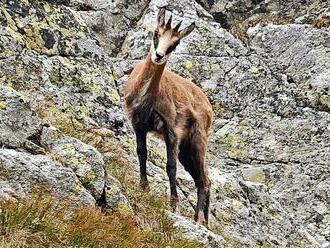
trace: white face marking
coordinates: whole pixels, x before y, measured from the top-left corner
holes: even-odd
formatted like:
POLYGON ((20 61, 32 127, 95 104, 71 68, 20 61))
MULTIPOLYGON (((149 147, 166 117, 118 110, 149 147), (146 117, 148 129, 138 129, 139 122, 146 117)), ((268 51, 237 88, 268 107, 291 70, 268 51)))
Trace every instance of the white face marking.
MULTIPOLYGON (((154 46, 154 44, 152 44, 152 57, 151 55, 152 62, 158 65, 164 64, 167 60, 169 58, 169 54, 164 56, 162 59, 158 60, 156 56, 156 52, 154 46)), ((157 51, 158 55, 159 54, 158 52, 158 48, 157 51)))
POLYGON ((167 50, 171 45, 171 33, 169 32, 165 32, 159 39, 157 49, 156 51, 155 48, 153 41, 152 44, 152 55, 151 60, 152 58, 153 63, 158 64, 162 64, 166 62, 169 57, 170 53, 166 55, 167 50), (161 59, 157 58, 156 53, 161 56, 163 56, 161 59))

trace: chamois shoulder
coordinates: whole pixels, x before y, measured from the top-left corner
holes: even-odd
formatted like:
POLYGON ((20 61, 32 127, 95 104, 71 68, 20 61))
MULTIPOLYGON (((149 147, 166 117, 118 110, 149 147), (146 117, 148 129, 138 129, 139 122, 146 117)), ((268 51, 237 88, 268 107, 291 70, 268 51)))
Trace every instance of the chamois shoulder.
POLYGON ((188 100, 193 103, 195 102, 199 104, 200 103, 205 103, 205 104, 210 106, 210 104, 202 89, 189 79, 184 78, 178 74, 175 73, 169 70, 165 69, 163 74, 162 83, 162 87, 164 87, 172 90, 175 95, 179 94, 188 98, 187 100, 188 100), (194 99, 194 101, 190 100, 194 99))

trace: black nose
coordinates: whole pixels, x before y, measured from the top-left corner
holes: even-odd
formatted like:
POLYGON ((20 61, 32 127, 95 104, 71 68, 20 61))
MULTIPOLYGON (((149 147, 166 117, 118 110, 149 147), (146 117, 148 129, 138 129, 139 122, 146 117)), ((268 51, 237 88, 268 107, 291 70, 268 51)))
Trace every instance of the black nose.
POLYGON ((156 52, 156 58, 159 60, 163 58, 164 56, 165 55, 161 55, 156 52))

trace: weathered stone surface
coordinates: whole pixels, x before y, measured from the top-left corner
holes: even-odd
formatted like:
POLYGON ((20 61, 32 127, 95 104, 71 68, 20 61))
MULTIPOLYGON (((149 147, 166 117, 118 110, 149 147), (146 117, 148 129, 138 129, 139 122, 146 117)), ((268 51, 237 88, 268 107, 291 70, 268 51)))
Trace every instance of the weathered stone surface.
POLYGON ((271 20, 286 22, 292 22, 296 21, 302 23, 312 23, 320 17, 329 7, 326 1, 300 0, 296 1, 273 0, 269 1, 265 0, 256 0, 252 1, 248 0, 197 0, 213 17, 215 21, 219 22, 224 28, 229 29, 231 26, 236 24, 245 20, 258 21, 269 18, 271 20))
POLYGON ((269 25, 262 27, 259 25, 247 31, 251 39, 251 47, 267 64, 276 76, 280 76, 280 72, 285 75, 283 80, 287 80, 292 86, 292 92, 296 102, 299 107, 306 107, 315 108, 321 110, 329 111, 330 107, 329 100, 330 88, 329 90, 330 80, 330 60, 329 58, 330 44, 328 44, 330 40, 329 28, 321 30, 316 29, 309 25, 291 25, 269 25))
POLYGON ((51 160, 46 156, 42 155, 33 155, 22 152, 18 152, 12 149, 0 149, 0 170, 3 175, 1 178, 1 185, 5 184, 5 187, 1 189, 1 196, 4 191, 4 198, 13 197, 25 197, 34 190, 43 191, 48 192, 55 196, 73 203, 76 206, 82 206, 91 207, 95 206, 95 199, 90 194, 82 185, 71 169, 62 166, 58 163, 51 160))
POLYGON ((169 217, 174 221, 174 226, 180 230, 180 233, 182 233, 184 237, 190 240, 195 240, 200 242, 208 247, 212 247, 217 248, 224 247, 223 245, 225 242, 221 236, 213 233, 203 226, 198 224, 193 224, 190 220, 186 218, 172 213, 168 213, 169 217))
MULTIPOLYGON (((230 241, 240 245, 253 247, 257 245, 288 246, 298 243, 305 245, 309 244, 312 236, 316 244, 324 246, 328 244, 326 233, 327 213, 321 216, 322 221, 317 224, 312 216, 316 216, 312 206, 320 204, 329 210, 329 205, 314 195, 315 189, 310 185, 323 185, 324 180, 329 177, 329 115, 327 109, 319 99, 328 99, 328 49, 326 43, 329 32, 306 25, 280 25, 258 26, 249 30, 252 51, 248 51, 242 44, 223 29, 219 25, 197 17, 193 11, 200 8, 193 3, 170 3, 168 8, 180 19, 181 12, 176 9, 190 8, 183 20, 187 22, 197 19, 197 29, 192 36, 182 43, 171 57, 168 66, 173 70, 186 77, 191 78, 205 90, 214 107, 215 119, 210 144, 209 160, 212 185, 212 225, 217 226, 230 241), (213 35, 219 35, 217 41, 212 40, 213 35), (307 87, 315 81, 313 88, 307 87), (304 188, 299 194, 297 188, 304 188), (307 196, 309 200, 301 200, 307 196), (233 169, 236 176, 232 177, 233 169), (204 44, 204 39, 209 42, 204 44)), ((152 0, 143 20, 137 28, 129 33, 124 44, 121 56, 130 59, 114 61, 113 68, 120 89, 130 71, 126 68, 134 65, 135 60, 145 56, 149 47, 155 18, 157 1, 152 0)), ((183 201, 183 213, 192 216, 193 209, 189 206, 189 201, 193 206, 196 201, 196 193, 190 176, 179 169, 180 194, 183 201)), ((166 174, 160 172, 150 165, 149 174, 155 184, 166 188, 166 174)))
POLYGON ((54 125, 63 131, 69 133, 100 125, 112 129, 123 129, 123 116, 119 104, 119 97, 113 79, 112 72, 104 59, 104 50, 99 46, 99 42, 88 32, 88 28, 78 12, 60 4, 55 6, 46 2, 37 3, 28 1, 22 2, 12 0, 11 4, 15 4, 16 8, 23 8, 27 11, 26 15, 19 14, 12 5, 6 3, 2 5, 0 15, 4 24, 0 26, 1 34, 0 38, 1 50, 0 74, 1 82, 10 86, 20 92, 30 96, 27 100, 31 107, 43 121, 54 125), (52 47, 47 45, 44 39, 51 36, 47 33, 53 33, 55 42, 52 47))
POLYGON ((20 149, 27 149, 33 152, 43 151, 41 150, 43 149, 33 142, 34 138, 40 133, 41 127, 40 121, 39 121, 34 112, 32 112, 27 102, 28 100, 25 96, 16 91, 12 88, 0 84, 0 146, 15 148, 20 149))
POLYGON ((131 207, 129 201, 125 195, 124 196, 123 190, 119 181, 115 178, 110 175, 107 175, 105 184, 105 207, 106 207, 113 210, 126 211, 130 211, 131 207))
POLYGON ((101 198, 105 185, 105 174, 103 156, 93 147, 84 143, 77 139, 63 135, 57 130, 54 128, 44 128, 41 137, 41 142, 53 156, 60 161, 67 167, 72 169, 82 184, 93 196, 97 201, 101 198))
POLYGON ((77 10, 81 10, 80 13, 93 33, 98 39, 105 50, 109 55, 114 56, 120 51, 123 42, 129 30, 133 28, 139 20, 143 13, 148 3, 147 0, 138 1, 134 0, 118 0, 114 1, 102 0, 93 1, 85 0, 81 0, 80 3, 75 4, 77 10))
MULTIPOLYGON (((12 148, 38 153, 52 150, 82 178, 91 170, 100 176, 98 183, 83 180, 83 185, 92 191, 95 198, 102 199, 108 208, 118 209, 129 207, 129 203, 115 177, 104 178, 100 169, 101 158, 93 148, 72 136, 87 142, 82 134, 94 135, 91 129, 111 129, 129 153, 128 159, 133 165, 138 178, 138 168, 133 138, 124 117, 120 99, 123 85, 135 63, 147 55, 159 6, 165 6, 174 16, 174 23, 183 20, 183 27, 195 21, 197 29, 181 43, 171 57, 167 66, 184 77, 190 78, 206 92, 213 106, 214 114, 208 157, 212 187, 210 227, 217 235, 193 224, 192 218, 196 201, 196 190, 189 174, 179 165, 178 174, 179 194, 181 202, 181 213, 189 218, 174 216, 181 227, 192 237, 206 242, 208 246, 217 245, 227 247, 329 247, 330 128, 329 97, 330 74, 328 11, 327 1, 227 1, 126 1, 88 0, 10 1, 0 0, 0 143, 12 148), (243 21, 255 26, 248 29, 249 47, 225 30, 243 21), (60 137, 52 137, 50 142, 37 142, 41 123, 56 127, 64 134, 60 137), (81 157, 87 158, 79 165, 70 163, 81 157), (70 144, 74 147, 74 152, 64 148, 70 144), (267 25, 268 21, 284 25, 267 25), (27 142, 34 149, 27 148, 27 142)), ((162 142, 150 140, 148 171, 152 192, 169 192, 165 164, 166 158, 162 142)), ((0 198, 15 197, 23 192, 28 192, 35 186, 35 178, 43 178, 43 167, 36 165, 35 176, 27 178, 17 169, 8 175, 0 172, 0 198)), ((81 185, 70 168, 63 167, 45 157, 5 149, 6 159, 17 161, 31 159, 31 161, 47 160, 45 168, 54 173, 57 183, 55 191, 72 186, 61 177, 62 169, 81 185)), ((106 144, 101 135, 94 145, 106 144)), ((110 153, 112 148, 100 147, 110 153)))

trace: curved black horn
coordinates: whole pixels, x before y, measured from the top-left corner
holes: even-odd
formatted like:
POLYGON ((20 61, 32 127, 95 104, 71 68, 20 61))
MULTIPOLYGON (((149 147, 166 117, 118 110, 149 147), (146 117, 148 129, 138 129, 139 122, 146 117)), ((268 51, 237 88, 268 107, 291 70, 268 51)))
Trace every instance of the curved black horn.
POLYGON ((175 26, 174 31, 178 32, 180 27, 182 23, 182 20, 175 26))
POLYGON ((172 16, 171 14, 170 19, 169 17, 167 24, 166 22, 166 27, 169 28, 171 28, 172 16))

